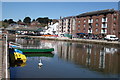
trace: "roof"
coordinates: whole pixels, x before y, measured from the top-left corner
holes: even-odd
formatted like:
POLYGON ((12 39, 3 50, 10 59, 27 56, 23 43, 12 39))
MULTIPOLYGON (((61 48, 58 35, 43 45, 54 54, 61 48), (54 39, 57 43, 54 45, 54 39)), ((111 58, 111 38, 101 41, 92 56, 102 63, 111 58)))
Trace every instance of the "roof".
POLYGON ((105 14, 116 12, 115 11, 114 9, 105 9, 107 10, 102 10, 90 12, 85 13, 77 15, 77 17, 81 17, 90 16, 96 15, 105 14))
POLYGON ((7 28, 7 30, 15 30, 20 31, 18 30, 23 31, 42 31, 44 29, 37 27, 28 27, 24 28, 7 28))
POLYGON ((75 16, 70 16, 66 17, 61 18, 63 19, 66 19, 75 18, 75 16))

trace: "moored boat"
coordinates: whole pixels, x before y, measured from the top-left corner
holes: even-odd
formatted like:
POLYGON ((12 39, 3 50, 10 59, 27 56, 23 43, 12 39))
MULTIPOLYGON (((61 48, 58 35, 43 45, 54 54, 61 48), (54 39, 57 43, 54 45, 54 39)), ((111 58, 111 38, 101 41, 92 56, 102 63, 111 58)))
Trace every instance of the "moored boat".
POLYGON ((25 53, 27 52, 31 53, 35 52, 33 53, 37 52, 36 53, 38 52, 39 54, 40 52, 45 53, 49 53, 55 50, 53 49, 55 48, 43 48, 39 49, 27 48, 29 49, 23 48, 16 48, 19 50, 25 53))
POLYGON ((25 63, 27 59, 25 55, 24 55, 22 51, 12 48, 9 48, 10 57, 10 61, 14 62, 13 63, 17 61, 17 62, 21 62, 25 63))
POLYGON ((50 48, 46 47, 42 48, 44 47, 40 48, 30 47, 23 47, 22 45, 12 42, 9 43, 9 48, 13 48, 21 51, 24 53, 34 53, 32 52, 37 53, 41 53, 39 52, 46 53, 50 53, 55 50, 53 49, 55 48, 50 48))
POLYGON ((21 45, 13 42, 9 42, 9 48, 14 48, 19 47, 19 48, 23 46, 21 45))

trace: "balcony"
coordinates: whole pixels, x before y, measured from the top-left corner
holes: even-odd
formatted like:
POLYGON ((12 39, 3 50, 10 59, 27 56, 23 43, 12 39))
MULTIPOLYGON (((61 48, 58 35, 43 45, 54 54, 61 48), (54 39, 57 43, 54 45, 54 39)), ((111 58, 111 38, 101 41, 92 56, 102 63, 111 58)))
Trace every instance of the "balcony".
POLYGON ((93 19, 89 19, 88 22, 89 23, 93 23, 93 19))
POLYGON ((89 28, 92 28, 92 25, 89 25, 89 28))
POLYGON ((88 33, 92 33, 92 30, 88 30, 88 33))
POLYGON ((106 34, 107 32, 107 30, 101 30, 102 35, 103 34, 106 34))
POLYGON ((107 22, 107 18, 102 18, 102 22, 107 22))
POLYGON ((102 24, 102 27, 100 28, 107 28, 107 24, 102 24))

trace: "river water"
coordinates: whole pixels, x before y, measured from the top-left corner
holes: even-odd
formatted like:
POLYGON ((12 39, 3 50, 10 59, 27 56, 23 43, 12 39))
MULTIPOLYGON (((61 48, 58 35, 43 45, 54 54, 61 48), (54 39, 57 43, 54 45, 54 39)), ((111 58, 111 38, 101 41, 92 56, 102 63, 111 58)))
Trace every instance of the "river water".
POLYGON ((72 42, 56 41, 47 40, 31 39, 19 39, 17 38, 14 40, 13 41, 28 47, 34 47, 39 48, 37 47, 45 46, 54 48, 54 50, 51 55, 51 53, 46 53, 45 55, 39 56, 38 55, 34 56, 27 56, 27 60, 26 63, 18 65, 11 66, 10 69, 10 77, 13 78, 118 78, 120 73, 120 64, 118 64, 120 60, 120 48, 118 47, 107 46, 103 45, 91 44, 79 43, 75 42, 71 43, 72 42), (41 58, 43 66, 41 67, 38 66, 39 61, 41 58))

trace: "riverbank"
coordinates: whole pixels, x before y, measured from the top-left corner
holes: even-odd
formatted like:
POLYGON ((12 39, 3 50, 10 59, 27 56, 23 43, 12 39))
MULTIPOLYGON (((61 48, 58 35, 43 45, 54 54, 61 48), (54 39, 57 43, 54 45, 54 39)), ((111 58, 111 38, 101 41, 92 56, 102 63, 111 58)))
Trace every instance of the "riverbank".
MULTIPOLYGON (((38 36, 24 36, 26 35, 20 37, 26 37, 34 39, 41 39, 54 40, 65 41, 76 42, 87 43, 96 44, 107 45, 120 46, 120 42, 116 41, 112 41, 102 40, 98 40, 88 39, 84 39, 74 38, 70 39, 65 37, 52 37, 38 36)), ((16 36, 19 37, 21 36, 16 36)))

